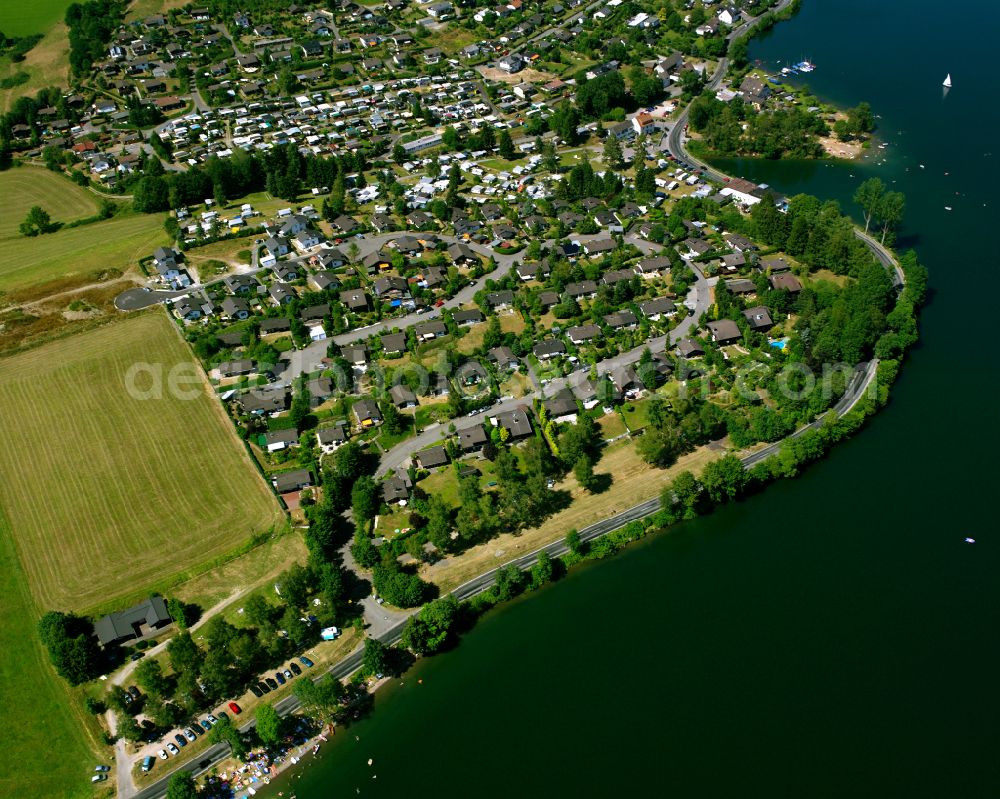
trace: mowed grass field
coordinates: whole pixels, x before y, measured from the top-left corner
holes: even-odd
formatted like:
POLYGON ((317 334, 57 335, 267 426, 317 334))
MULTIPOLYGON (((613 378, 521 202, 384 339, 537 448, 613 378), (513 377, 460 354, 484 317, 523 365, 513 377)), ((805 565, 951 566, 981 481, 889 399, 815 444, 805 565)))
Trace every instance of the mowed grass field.
POLYGON ((38 33, 43 33, 50 29, 52 25, 64 18, 66 9, 74 0, 32 0, 32 2, 17 2, 7 0, 0 4, 0 30, 9 36, 21 36, 38 33))
POLYGON ((96 195, 77 185, 66 177, 43 168, 23 166, 0 173, 0 242, 20 237, 18 228, 29 208, 36 205, 48 212, 54 221, 64 223, 91 216, 99 211, 99 199, 96 195))
MULTIPOLYGON (((110 269, 125 271, 137 265, 140 258, 151 254, 158 246, 168 244, 169 240, 163 229, 163 214, 130 215, 30 238, 20 236, 0 242, 0 289, 11 300, 44 296, 59 290, 101 279, 100 275, 110 269)), ((18 225, 26 212, 25 208, 18 216, 18 225)))
MULTIPOLYGON (((159 310, 62 339, 0 361, 0 405, 4 410, 7 439, 0 452, 0 509, 6 515, 37 608, 85 611, 143 597, 152 588, 168 586, 208 562, 226 554, 283 520, 276 500, 255 469, 217 400, 211 397, 193 357, 165 314, 159 310), (157 398, 134 398, 126 388, 127 372, 139 362, 163 369, 163 390, 157 398), (192 399, 183 399, 167 388, 167 373, 180 363, 196 388, 192 399)), ((152 387, 145 378, 134 383, 141 391, 152 387)))
POLYGON ((4 754, 11 766, 0 771, 0 797, 80 797, 93 795, 89 781, 96 758, 84 732, 83 720, 73 716, 82 705, 72 697, 66 685, 57 678, 36 635, 35 624, 41 613, 32 602, 26 579, 15 554, 11 528, 0 513, 0 594, 3 598, 3 611, 0 615, 0 704, 4 708, 6 733, 2 737, 4 754))

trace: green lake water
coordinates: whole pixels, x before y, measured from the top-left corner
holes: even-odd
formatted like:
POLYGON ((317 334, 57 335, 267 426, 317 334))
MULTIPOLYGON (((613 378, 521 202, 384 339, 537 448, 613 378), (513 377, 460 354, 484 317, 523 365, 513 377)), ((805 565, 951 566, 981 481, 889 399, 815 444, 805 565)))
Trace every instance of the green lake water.
POLYGON ((998 431, 994 403, 1000 391, 996 297, 1000 154, 993 55, 1000 26, 1000 4, 979 0, 948 8, 925 0, 806 0, 801 14, 754 43, 750 55, 772 65, 809 58, 819 67, 807 80, 818 95, 848 106, 867 99, 878 114, 886 150, 865 164, 727 163, 728 170, 790 193, 806 191, 847 204, 858 182, 874 173, 908 195, 902 246, 914 246, 931 272, 932 296, 923 316, 921 345, 912 352, 888 406, 860 433, 802 476, 571 575, 568 579, 490 615, 452 652, 422 663, 377 697, 374 716, 341 732, 325 751, 267 793, 310 799, 333 797, 533 797, 537 796, 1000 797, 997 567, 1000 562, 1000 526, 996 521, 998 431), (955 87, 943 98, 941 82, 949 71, 955 87))

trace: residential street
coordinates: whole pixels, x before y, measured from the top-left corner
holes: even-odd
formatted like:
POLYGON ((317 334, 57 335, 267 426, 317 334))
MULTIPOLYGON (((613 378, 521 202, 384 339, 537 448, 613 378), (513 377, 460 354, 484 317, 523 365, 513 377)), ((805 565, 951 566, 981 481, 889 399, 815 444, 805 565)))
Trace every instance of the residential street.
MULTIPOLYGON (((416 324, 440 317, 440 309, 424 314, 414 313, 380 322, 313 343, 299 350, 293 350, 284 354, 283 367, 275 372, 279 382, 287 384, 303 373, 316 371, 316 366, 327 354, 329 344, 346 345, 395 329, 405 330, 416 324)), ((497 267, 444 302, 441 308, 457 308, 473 301, 474 295, 490 280, 497 281, 506 275, 514 264, 523 260, 520 253, 505 255, 496 253, 488 247, 474 243, 462 242, 483 257, 496 259, 497 267)), ((390 240, 414 233, 392 232, 353 240, 358 246, 358 260, 378 250, 390 240)), ((655 254, 663 251, 661 246, 634 235, 625 235, 626 243, 633 244, 645 254, 655 254)), ((702 310, 708 307, 708 288, 702 276, 695 270, 699 280, 695 287, 696 295, 703 304, 702 310)), ((609 237, 608 233, 573 235, 572 240, 581 243, 609 237)), ((463 241, 454 237, 442 234, 435 234, 440 240, 450 243, 463 241)), ((542 246, 550 247, 556 242, 547 239, 542 246)))

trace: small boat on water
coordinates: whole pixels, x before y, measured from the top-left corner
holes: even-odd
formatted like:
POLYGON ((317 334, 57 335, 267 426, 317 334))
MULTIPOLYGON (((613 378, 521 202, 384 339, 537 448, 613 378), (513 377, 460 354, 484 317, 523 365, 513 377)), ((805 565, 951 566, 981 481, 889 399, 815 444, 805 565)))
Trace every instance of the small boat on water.
POLYGON ((951 206, 944 206, 945 210, 950 212, 951 211, 953 210, 951 206))
POLYGON ((964 541, 970 544, 975 543, 975 539, 971 537, 965 537, 964 541))
POLYGON ((946 88, 952 88, 952 82, 951 77, 949 72, 945 78, 942 85, 946 88))

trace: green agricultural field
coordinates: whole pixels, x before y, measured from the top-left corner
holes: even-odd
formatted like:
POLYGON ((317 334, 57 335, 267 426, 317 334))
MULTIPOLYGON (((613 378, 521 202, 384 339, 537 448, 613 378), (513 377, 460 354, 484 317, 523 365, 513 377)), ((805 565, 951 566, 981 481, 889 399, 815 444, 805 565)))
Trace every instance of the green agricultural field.
POLYGON ((0 248, 0 289, 14 299, 21 295, 44 296, 38 289, 47 283, 54 290, 101 279, 99 275, 113 269, 123 271, 138 264, 139 259, 152 253, 158 246, 168 244, 169 240, 163 229, 163 214, 130 215, 30 238, 20 236, 2 241, 0 248))
MULTIPOLYGON (((162 310, 62 339, 0 361, 0 406, 5 410, 7 442, 0 453, 0 509, 6 516, 37 608, 87 611, 141 598, 153 588, 163 590, 211 561, 222 557, 283 520, 276 501, 252 464, 187 347, 162 310), (139 398, 125 387, 136 364, 147 364, 163 373, 163 388, 158 397, 139 398), (167 388, 170 369, 183 369, 182 385, 194 397, 185 399, 167 388)), ((148 373, 132 382, 139 391, 153 389, 148 373)))
POLYGON ((99 199, 96 195, 77 185, 66 177, 43 168, 23 167, 0 173, 0 241, 21 237, 18 228, 30 207, 38 205, 48 212, 54 221, 64 223, 91 216, 99 211, 99 199))
POLYGON ((0 30, 9 36, 21 36, 46 32, 57 22, 64 18, 66 9, 74 0, 35 0, 30 3, 6 2, 0 4, 0 30))
POLYGON ((5 757, 17 767, 5 768, 0 775, 0 797, 59 796, 71 798, 93 795, 89 780, 95 760, 84 734, 83 721, 73 715, 80 704, 71 698, 69 690, 55 675, 35 632, 35 623, 41 613, 32 603, 24 574, 15 556, 10 527, 0 514, 0 593, 3 597, 3 612, 0 616, 0 699, 5 712, 8 730, 18 732, 4 736, 5 757))

